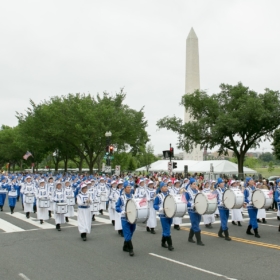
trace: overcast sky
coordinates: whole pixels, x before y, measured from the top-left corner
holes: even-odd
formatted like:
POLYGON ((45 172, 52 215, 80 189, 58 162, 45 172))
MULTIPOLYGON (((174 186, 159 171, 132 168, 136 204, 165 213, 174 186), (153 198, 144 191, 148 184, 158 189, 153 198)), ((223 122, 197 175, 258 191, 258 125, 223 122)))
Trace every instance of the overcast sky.
MULTIPOLYGON (((75 0, 51 0, 45 1, 11 0, 0 2, 0 80, 1 107, 0 114, 0 124, 16 126, 15 111, 23 112, 29 106, 29 99, 39 102, 52 96, 78 92, 96 94, 105 91, 116 94, 122 86, 127 94, 126 104, 137 110, 145 105, 145 115, 149 124, 148 131, 156 153, 169 148, 169 143, 177 144, 177 136, 166 130, 157 130, 156 121, 169 114, 183 117, 184 107, 178 106, 185 87, 185 45, 188 32, 193 27, 199 39, 201 88, 211 93, 218 92, 220 83, 235 84, 240 81, 254 90, 261 92, 266 88, 280 90, 279 68, 280 64, 280 1, 238 0, 234 1, 216 0, 140 0, 75 0)), ((271 150, 270 143, 266 143, 258 150, 266 152, 271 150)))

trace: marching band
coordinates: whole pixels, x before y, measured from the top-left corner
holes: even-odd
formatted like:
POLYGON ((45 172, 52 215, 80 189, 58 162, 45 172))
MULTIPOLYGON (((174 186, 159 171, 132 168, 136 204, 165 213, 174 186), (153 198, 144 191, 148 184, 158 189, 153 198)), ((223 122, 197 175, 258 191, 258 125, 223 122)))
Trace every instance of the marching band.
POLYGON ((67 175, 63 177, 59 175, 55 177, 48 175, 41 176, 35 175, 14 175, 2 175, 0 179, 0 208, 2 212, 7 196, 11 214, 13 214, 16 204, 21 196, 24 211, 28 220, 33 209, 37 214, 37 218, 41 225, 54 214, 56 229, 61 232, 61 224, 68 223, 70 218, 75 216, 74 209, 76 204, 78 208, 77 221, 80 234, 83 241, 87 241, 87 236, 91 231, 91 225, 97 215, 102 215, 104 210, 108 209, 109 217, 114 228, 124 238, 123 251, 128 252, 130 256, 134 255, 132 239, 137 223, 146 223, 146 231, 152 234, 156 234, 157 220, 157 212, 162 227, 161 246, 171 251, 174 250, 171 234, 171 225, 174 224, 174 230, 180 230, 182 219, 187 212, 189 216, 191 224, 188 241, 202 246, 200 223, 202 218, 206 228, 212 229, 215 222, 215 214, 219 213, 221 224, 217 234, 225 240, 230 241, 228 225, 228 220, 231 213, 232 224, 242 226, 244 208, 248 208, 249 220, 246 234, 260 238, 258 230, 258 222, 266 223, 266 210, 275 201, 278 207, 277 218, 280 219, 280 178, 276 182, 275 194, 273 198, 273 191, 264 188, 260 182, 256 184, 252 178, 247 177, 243 189, 238 181, 231 180, 226 187, 223 178, 218 178, 214 184, 210 181, 205 181, 200 188, 195 178, 186 178, 180 181, 163 178, 160 183, 147 178, 142 178, 138 183, 137 188, 131 177, 121 178, 104 176, 100 177, 67 175))

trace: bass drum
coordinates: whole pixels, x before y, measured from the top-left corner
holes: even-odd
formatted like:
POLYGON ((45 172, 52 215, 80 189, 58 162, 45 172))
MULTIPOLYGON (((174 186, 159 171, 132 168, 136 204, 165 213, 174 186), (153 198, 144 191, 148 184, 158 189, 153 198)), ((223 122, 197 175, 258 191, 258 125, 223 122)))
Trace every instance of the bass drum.
POLYGON ((262 189, 257 189, 259 190, 255 190, 252 194, 252 202, 254 207, 260 209, 266 209, 270 207, 272 205, 273 201, 273 192, 268 190, 262 189))
POLYGON ((217 208, 217 199, 215 195, 211 193, 197 193, 194 199, 195 208, 195 212, 196 212, 201 215, 207 215, 215 213, 215 212, 217 208))
POLYGON ((227 189, 223 194, 223 196, 222 201, 226 208, 231 209, 239 209, 243 206, 244 202, 244 194, 239 190, 227 189))
POLYGON ((163 205, 165 215, 169 218, 177 217, 181 218, 182 217, 186 214, 187 208, 186 200, 183 198, 184 194, 180 195, 167 195, 164 200, 163 205))
POLYGON ((149 216, 149 211, 148 204, 146 200, 142 198, 135 198, 128 200, 126 203, 125 210, 126 214, 126 218, 130 224, 134 224, 138 222, 140 223, 144 223, 148 220, 149 216))

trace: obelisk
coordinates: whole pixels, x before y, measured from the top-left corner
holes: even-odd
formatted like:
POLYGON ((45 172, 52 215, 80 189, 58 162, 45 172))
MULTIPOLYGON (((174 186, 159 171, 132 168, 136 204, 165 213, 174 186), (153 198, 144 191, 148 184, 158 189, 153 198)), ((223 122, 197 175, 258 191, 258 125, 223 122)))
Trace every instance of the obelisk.
MULTIPOLYGON (((193 28, 191 28, 186 41, 186 62, 185 85, 185 94, 192 94, 195 90, 200 89, 200 84, 199 61, 199 55, 198 42, 198 38, 193 28)), ((192 160, 203 161, 203 153, 199 144, 198 146, 194 147, 191 153, 184 152, 184 160, 192 160)), ((191 120, 190 115, 187 111, 185 111, 184 122, 186 123, 191 120)))

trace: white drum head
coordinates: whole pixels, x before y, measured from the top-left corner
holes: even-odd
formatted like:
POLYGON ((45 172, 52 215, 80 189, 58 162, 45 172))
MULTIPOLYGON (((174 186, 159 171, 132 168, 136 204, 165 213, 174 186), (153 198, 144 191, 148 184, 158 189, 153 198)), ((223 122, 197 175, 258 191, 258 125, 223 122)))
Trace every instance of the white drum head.
POLYGON ((135 202, 131 199, 127 201, 125 209, 126 213, 126 217, 129 223, 134 224, 136 221, 137 216, 137 212, 136 210, 137 208, 135 202))
POLYGON ((254 207, 255 207, 259 209, 260 209, 265 205, 265 201, 266 199, 264 193, 260 190, 255 190, 252 195, 252 200, 254 207))
POLYGON ((223 204, 224 204, 226 208, 231 209, 234 207, 236 198, 235 193, 230 189, 228 189, 224 192, 223 197, 223 204))
POLYGON ((174 217, 176 210, 176 204, 174 199, 173 196, 169 195, 165 197, 163 204, 164 212, 167 217, 170 218, 174 217))
POLYGON ((202 193, 198 193, 195 197, 194 201, 195 205, 195 209, 198 214, 202 215, 206 212, 208 203, 206 196, 202 193))

